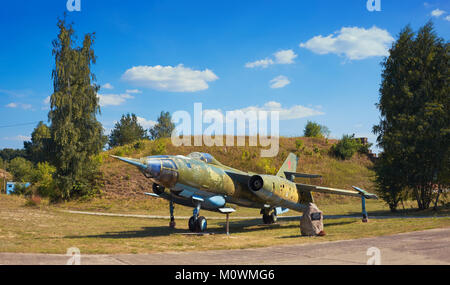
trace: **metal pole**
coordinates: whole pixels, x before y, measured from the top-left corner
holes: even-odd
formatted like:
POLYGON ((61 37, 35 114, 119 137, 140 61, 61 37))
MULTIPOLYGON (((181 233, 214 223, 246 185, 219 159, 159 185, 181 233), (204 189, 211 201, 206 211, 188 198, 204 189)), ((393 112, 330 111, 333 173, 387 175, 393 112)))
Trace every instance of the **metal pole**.
POLYGON ((362 204, 362 216, 363 214, 362 222, 368 222, 368 215, 366 211, 365 202, 365 198, 362 194, 361 196, 362 204))
POLYGON ((229 213, 226 213, 226 234, 229 235, 229 213))

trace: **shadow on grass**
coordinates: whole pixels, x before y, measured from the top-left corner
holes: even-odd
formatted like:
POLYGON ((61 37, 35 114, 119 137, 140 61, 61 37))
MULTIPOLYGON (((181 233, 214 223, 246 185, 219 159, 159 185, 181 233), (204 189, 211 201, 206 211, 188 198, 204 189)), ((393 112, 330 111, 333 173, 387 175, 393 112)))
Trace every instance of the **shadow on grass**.
MULTIPOLYGON (((382 216, 405 217, 422 217, 427 218, 425 217, 442 216, 450 216, 450 207, 438 207, 437 211, 431 208, 424 210, 420 210, 416 208, 398 209, 395 213, 388 210, 382 210, 368 211, 369 217, 372 216, 376 217, 378 216, 382 216)), ((350 212, 349 215, 361 215, 361 212, 350 212)))
POLYGON ((80 238, 110 238, 115 239, 138 238, 153 237, 164 236, 168 236, 175 233, 184 233, 187 231, 183 229, 174 229, 167 226, 157 226, 155 227, 142 227, 141 230, 126 231, 112 232, 107 232, 103 234, 93 235, 66 236, 64 237, 67 238, 73 239, 80 238))
MULTIPOLYGON (((326 233, 326 228, 330 226, 339 226, 343 225, 352 224, 356 222, 354 221, 340 221, 342 222, 325 223, 324 226, 324 230, 326 233)), ((320 236, 303 236, 300 234, 297 235, 284 236, 278 237, 281 239, 300 238, 320 238, 320 236)), ((300 232, 300 227, 299 230, 300 232)))
MULTIPOLYGON (((169 236, 173 234, 179 234, 192 233, 186 229, 169 228, 168 226, 156 226, 154 227, 143 227, 139 230, 111 232, 107 232, 103 234, 91 235, 65 236, 65 238, 75 239, 80 238, 107 238, 116 239, 139 238, 152 237, 169 236)), ((296 228, 299 226, 285 223, 278 223, 270 225, 262 224, 259 219, 253 219, 242 221, 230 222, 230 234, 242 233, 246 233, 269 230, 272 229, 283 229, 296 228)), ((226 234, 226 222, 220 222, 216 224, 221 227, 209 229, 206 232, 213 234, 226 234)))

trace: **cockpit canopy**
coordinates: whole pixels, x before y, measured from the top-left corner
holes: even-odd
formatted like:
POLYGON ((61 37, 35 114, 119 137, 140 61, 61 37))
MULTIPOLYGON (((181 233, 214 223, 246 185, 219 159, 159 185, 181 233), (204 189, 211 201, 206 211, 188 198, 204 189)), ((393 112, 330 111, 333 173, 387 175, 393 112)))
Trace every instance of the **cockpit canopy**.
POLYGON ((195 152, 193 152, 186 156, 193 159, 197 159, 205 162, 209 164, 213 164, 220 165, 222 164, 214 158, 211 154, 207 153, 195 152))

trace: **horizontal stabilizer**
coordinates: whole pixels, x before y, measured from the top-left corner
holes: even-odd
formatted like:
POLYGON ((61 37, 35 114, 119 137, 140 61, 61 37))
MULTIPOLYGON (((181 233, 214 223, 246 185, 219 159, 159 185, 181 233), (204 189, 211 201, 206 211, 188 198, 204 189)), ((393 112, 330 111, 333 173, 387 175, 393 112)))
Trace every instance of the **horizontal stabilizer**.
POLYGON ((341 195, 359 197, 363 196, 368 199, 378 199, 378 197, 374 194, 369 193, 364 190, 360 189, 350 190, 339 189, 312 185, 297 183, 296 185, 297 189, 301 192, 313 192, 324 193, 341 195))
POLYGON ((378 199, 377 195, 370 193, 369 193, 366 191, 362 189, 355 186, 352 186, 352 188, 353 188, 366 198, 371 199, 378 199))
POLYGON ((321 178, 322 176, 318 174, 311 174, 301 173, 291 172, 285 171, 286 178, 288 178, 288 180, 291 176, 303 178, 321 178))

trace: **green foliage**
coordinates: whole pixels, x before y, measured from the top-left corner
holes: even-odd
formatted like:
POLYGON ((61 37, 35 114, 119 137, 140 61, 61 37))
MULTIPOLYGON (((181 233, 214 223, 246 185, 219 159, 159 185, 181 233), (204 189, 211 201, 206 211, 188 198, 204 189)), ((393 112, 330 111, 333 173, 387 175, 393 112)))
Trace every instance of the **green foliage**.
POLYGON ((359 141, 354 138, 354 135, 343 135, 343 136, 339 142, 335 144, 330 148, 330 152, 336 157, 344 160, 349 159, 359 150, 361 149, 362 145, 359 141))
POLYGON ((318 124, 318 123, 310 121, 307 121, 307 123, 304 130, 304 136, 307 137, 312 137, 319 138, 328 137, 330 134, 330 130, 326 126, 318 124))
POLYGON ((123 146, 123 145, 131 143, 139 140, 148 138, 146 130, 137 122, 137 118, 135 114, 128 114, 126 115, 122 115, 120 121, 116 123, 114 128, 111 132, 109 139, 109 147, 123 146))
POLYGON ((320 153, 320 150, 318 146, 314 144, 313 145, 313 149, 314 153, 317 153, 315 154, 320 153))
POLYGON ((257 163, 257 167, 263 171, 263 173, 272 175, 276 174, 277 170, 275 166, 273 166, 273 162, 272 159, 266 158, 260 158, 257 163))
POLYGON ((50 151, 49 152, 50 140, 51 136, 49 127, 40 121, 36 127, 33 131, 31 137, 31 141, 24 141, 24 147, 26 154, 27 158, 31 161, 35 163, 46 161, 50 159, 49 155, 50 151))
POLYGON ((58 20, 59 33, 57 39, 53 41, 53 54, 55 58, 55 65, 52 74, 54 91, 50 99, 50 110, 48 116, 51 123, 50 127, 51 143, 50 150, 51 164, 57 168, 54 177, 59 193, 59 198, 67 200, 75 196, 91 195, 96 189, 96 178, 99 173, 98 164, 92 161, 92 157, 100 152, 106 142, 102 126, 96 119, 96 114, 100 112, 99 100, 97 96, 99 86, 95 84, 95 76, 91 71, 91 64, 95 64, 96 59, 92 46, 94 39, 94 34, 85 34, 82 46, 75 46, 73 25, 66 25, 65 20, 58 20))
POLYGON ((242 152, 241 159, 242 161, 246 161, 250 160, 251 156, 250 157, 250 152, 247 150, 243 150, 242 152))
POLYGON ((296 139, 295 143, 297 151, 301 151, 305 148, 303 140, 300 139, 296 139))
POLYGON ((153 141, 154 140, 161 138, 166 138, 171 137, 172 132, 175 128, 175 124, 172 121, 170 113, 162 111, 160 115, 157 120, 157 122, 153 127, 149 129, 150 133, 150 137, 153 141))
POLYGON ((166 153, 166 143, 162 140, 157 140, 153 147, 151 151, 152 155, 161 155, 166 153))
POLYGON ((134 148, 137 150, 141 150, 145 149, 146 145, 144 141, 140 140, 138 141, 134 144, 134 148))
POLYGON ((30 182, 33 180, 34 176, 34 168, 33 163, 29 161, 22 157, 17 157, 13 159, 12 159, 9 164, 7 170, 13 175, 14 179, 14 181, 19 182, 30 182))
POLYGON ((0 151, 0 158, 1 158, 6 162, 11 160, 17 157, 21 157, 26 158, 26 151, 23 149, 17 149, 5 148, 1 150, 0 151))
POLYGON ((433 191, 433 187, 444 188, 449 186, 449 168, 450 136, 450 116, 449 51, 449 43, 437 36, 433 29, 433 25, 430 21, 415 34, 408 25, 401 32, 390 50, 390 56, 383 61, 382 83, 380 90, 380 100, 377 106, 381 113, 380 123, 373 128, 374 133, 378 135, 377 142, 384 152, 383 159, 377 168, 378 181, 380 190, 393 189, 399 193, 401 188, 408 192, 416 199, 419 209, 426 209, 436 195, 433 191), (389 175, 390 171, 394 171, 400 175, 389 175))
POLYGON ((53 175, 57 169, 53 166, 52 166, 47 162, 42 163, 38 163, 36 169, 34 173, 33 181, 37 190, 37 192, 40 196, 51 197, 59 194, 54 191, 56 191, 56 187, 55 183, 53 179, 53 175))

